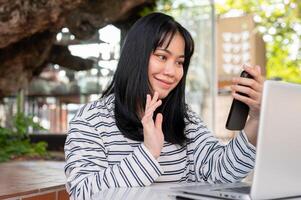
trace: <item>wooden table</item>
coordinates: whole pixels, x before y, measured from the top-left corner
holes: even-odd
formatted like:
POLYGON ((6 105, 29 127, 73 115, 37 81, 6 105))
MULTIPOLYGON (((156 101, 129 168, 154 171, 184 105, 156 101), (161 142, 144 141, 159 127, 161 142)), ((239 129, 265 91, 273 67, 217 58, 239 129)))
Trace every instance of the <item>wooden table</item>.
POLYGON ((0 163, 0 199, 6 199, 31 200, 65 200, 70 199, 65 190, 65 182, 66 182, 63 168, 64 166, 64 162, 50 161, 13 161, 13 162, 0 163))

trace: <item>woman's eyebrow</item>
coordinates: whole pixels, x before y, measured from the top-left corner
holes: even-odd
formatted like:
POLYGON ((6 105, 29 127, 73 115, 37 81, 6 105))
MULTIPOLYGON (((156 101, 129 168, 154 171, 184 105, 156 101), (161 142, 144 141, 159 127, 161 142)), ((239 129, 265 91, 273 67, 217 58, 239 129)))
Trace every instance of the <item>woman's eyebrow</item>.
MULTIPOLYGON (((156 50, 164 51, 169 54, 172 55, 174 55, 172 52, 167 49, 163 48, 157 48, 156 50)), ((185 57, 184 55, 176 55, 176 57, 182 58, 186 58, 185 57)))

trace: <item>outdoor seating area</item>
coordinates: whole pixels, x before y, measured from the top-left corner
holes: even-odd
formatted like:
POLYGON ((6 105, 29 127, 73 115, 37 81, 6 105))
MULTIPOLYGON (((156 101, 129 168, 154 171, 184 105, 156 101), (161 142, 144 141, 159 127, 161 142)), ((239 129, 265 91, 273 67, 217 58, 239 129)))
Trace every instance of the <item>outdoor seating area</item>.
MULTIPOLYGON (((23 0, 0 0, 0 200, 66 200, 91 199, 96 194, 97 199, 136 199, 141 190, 142 199, 149 200, 148 191, 156 196, 152 199, 160 200, 152 189, 144 186, 154 184, 156 189, 160 189, 160 183, 214 183, 244 180, 252 182, 257 151, 257 139, 264 92, 264 83, 270 81, 301 84, 301 1, 293 0, 252 0, 238 1, 216 0, 124 0, 120 1, 52 0, 43 1, 23 0), (236 124, 240 119, 240 128, 229 128, 228 124, 231 114, 236 124), (243 72, 249 73, 247 77, 242 77, 243 72), (241 106, 236 112, 235 105, 241 106), (246 114, 242 120, 242 111, 246 114)), ((171 197, 166 191, 163 197, 171 197)))
POLYGON ((50 161, 13 161, 11 162, 7 162, 0 165, 0 199, 28 200, 65 200, 70 199, 65 189, 65 176, 63 170, 64 162, 50 161))

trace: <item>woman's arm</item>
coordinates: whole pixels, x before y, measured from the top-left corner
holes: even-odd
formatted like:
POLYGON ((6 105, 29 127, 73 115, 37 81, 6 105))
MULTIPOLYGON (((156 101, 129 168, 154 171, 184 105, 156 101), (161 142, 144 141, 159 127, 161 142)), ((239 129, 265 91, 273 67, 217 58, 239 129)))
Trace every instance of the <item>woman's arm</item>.
POLYGON ((100 136, 100 134, 88 121, 81 118, 75 118, 70 123, 70 127, 65 145, 65 153, 66 161, 65 172, 67 179, 66 187, 70 195, 70 199, 91 199, 92 195, 99 192, 104 189, 112 187, 129 187, 150 185, 158 177, 163 173, 158 163, 143 144, 134 149, 134 151, 124 158, 119 164, 109 165, 107 158, 107 150, 100 136))
POLYGON ((253 78, 253 79, 238 77, 233 79, 232 94, 232 96, 236 99, 245 103, 249 106, 250 110, 249 114, 249 118, 245 126, 244 131, 245 132, 247 136, 249 141, 255 146, 256 145, 258 128, 259 124, 259 119, 261 102, 263 86, 264 79, 261 74, 261 68, 258 66, 252 67, 245 65, 243 67, 245 71, 249 73, 253 78), (239 94, 238 92, 248 95, 249 96, 244 96, 239 94))
POLYGON ((162 127, 163 115, 160 113, 157 114, 154 122, 153 117, 154 112, 162 103, 162 102, 159 98, 159 93, 155 91, 154 95, 152 98, 148 93, 146 103, 145 110, 142 117, 141 122, 143 126, 144 142, 144 144, 151 153, 156 159, 160 156, 161 151, 163 147, 164 139, 164 135, 162 131, 162 127))
POLYGON ((216 138, 213 135, 207 128, 199 117, 193 111, 188 111, 189 117, 196 123, 189 122, 186 127, 185 131, 190 139, 189 144, 193 150, 193 157, 195 165, 196 181, 205 181, 211 183, 215 183, 236 182, 241 180, 247 176, 254 166, 255 158, 255 149, 253 145, 248 142, 246 135, 241 131, 238 136, 231 140, 227 145, 222 143, 216 138))

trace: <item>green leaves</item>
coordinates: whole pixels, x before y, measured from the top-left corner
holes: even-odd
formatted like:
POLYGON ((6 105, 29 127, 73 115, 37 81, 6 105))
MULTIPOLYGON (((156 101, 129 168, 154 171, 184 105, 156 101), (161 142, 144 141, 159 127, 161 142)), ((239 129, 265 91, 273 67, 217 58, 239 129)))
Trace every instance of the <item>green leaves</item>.
POLYGON ((36 130, 44 129, 40 125, 34 122, 32 117, 23 115, 25 113, 17 113, 13 118, 13 126, 10 128, 6 128, 0 127, 0 163, 17 157, 26 155, 31 157, 40 156, 44 156, 48 153, 46 150, 47 144, 46 142, 41 142, 34 144, 30 143, 29 136, 27 132, 28 127, 32 126, 31 127, 36 130))
POLYGON ((216 4, 217 14, 222 15, 228 13, 234 9, 242 11, 247 14, 251 14, 255 16, 260 20, 256 22, 258 30, 264 37, 269 36, 270 40, 266 40, 266 52, 267 62, 266 64, 267 78, 279 78, 289 82, 301 83, 301 56, 300 51, 301 29, 301 2, 296 0, 279 1, 275 0, 228 0, 223 4, 216 4))
POLYGON ((25 116, 24 113, 21 112, 16 114, 13 119, 13 124, 16 129, 16 132, 23 136, 27 137, 27 131, 28 127, 32 127, 35 130, 43 130, 44 128, 42 127, 37 123, 33 121, 33 117, 29 116, 25 116))

